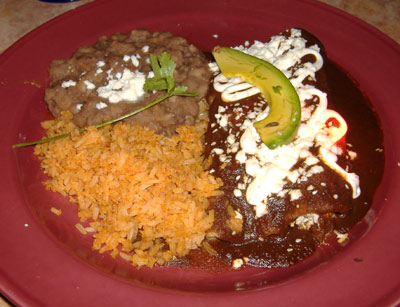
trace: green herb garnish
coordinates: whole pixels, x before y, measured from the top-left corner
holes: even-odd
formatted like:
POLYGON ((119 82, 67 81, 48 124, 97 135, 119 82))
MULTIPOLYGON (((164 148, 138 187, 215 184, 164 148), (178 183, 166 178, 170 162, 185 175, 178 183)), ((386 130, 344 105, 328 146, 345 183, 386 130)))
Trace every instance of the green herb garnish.
MULTIPOLYGON (((143 88, 146 91, 154 91, 167 90, 166 94, 158 99, 140 108, 119 117, 95 126, 97 129, 125 119, 141 112, 147 109, 172 96, 197 96, 199 92, 187 92, 187 86, 179 86, 175 87, 175 81, 173 75, 176 65, 175 61, 168 53, 164 52, 158 58, 154 55, 150 53, 150 63, 154 73, 154 77, 147 79, 143 88)), ((52 137, 30 142, 15 144, 11 147, 16 148, 34 145, 53 141, 71 136, 70 132, 65 134, 59 135, 52 137)), ((83 128, 79 130, 80 135, 87 130, 83 128)))

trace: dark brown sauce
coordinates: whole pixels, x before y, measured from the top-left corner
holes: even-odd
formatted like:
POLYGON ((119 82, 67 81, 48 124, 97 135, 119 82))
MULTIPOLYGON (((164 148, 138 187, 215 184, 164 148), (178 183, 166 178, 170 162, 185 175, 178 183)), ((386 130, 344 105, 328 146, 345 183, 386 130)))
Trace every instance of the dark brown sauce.
MULTIPOLYGON (((220 170, 221 164, 213 158, 211 168, 215 170, 215 176, 223 178, 225 195, 212 201, 211 207, 215 212, 216 219, 214 227, 223 239, 212 240, 208 241, 217 254, 212 256, 202 248, 192 251, 186 258, 176 261, 175 265, 192 267, 220 272, 230 270, 234 259, 245 257, 249 258, 244 267, 249 266, 270 268, 290 266, 310 256, 315 250, 334 229, 345 234, 365 216, 371 205, 373 197, 382 177, 384 164, 383 151, 383 138, 379 121, 368 99, 359 89, 357 85, 340 67, 329 61, 325 61, 323 74, 319 76, 318 88, 328 93, 328 108, 336 110, 347 122, 349 129, 346 136, 346 143, 351 144, 351 150, 357 153, 357 158, 352 161, 339 161, 341 165, 351 167, 349 171, 358 174, 360 178, 361 195, 354 200, 351 196, 351 189, 345 188, 347 182, 328 168, 325 169, 325 173, 330 171, 334 173, 324 178, 330 180, 328 190, 340 191, 341 197, 337 202, 332 201, 326 212, 319 229, 302 230, 284 223, 278 219, 293 218, 296 208, 290 208, 291 203, 277 200, 272 205, 273 211, 267 219, 255 219, 253 209, 246 201, 244 197, 233 197, 233 191, 236 186, 234 179, 237 175, 244 174, 243 166, 239 165, 234 159, 220 170), (227 203, 234 208, 240 208, 243 215, 243 231, 239 234, 232 235, 227 229, 224 224, 228 216, 226 212, 227 203), (274 225, 286 224, 286 227, 277 229, 274 234, 274 228, 269 226, 264 229, 267 223, 274 225), (259 237, 260 233, 264 235, 261 241, 259 237)), ((206 138, 205 156, 210 154, 210 141, 223 140, 227 137, 223 131, 219 131, 217 136, 212 136, 213 129, 209 126, 206 138)), ((219 105, 228 106, 221 101, 219 94, 214 92, 210 96, 215 98, 210 108, 210 115, 214 115, 219 105)), ((322 193, 321 199, 314 199, 308 198, 308 202, 313 203, 317 206, 324 206, 327 194, 322 193)), ((254 98, 241 102, 252 108, 254 98)), ((210 125, 214 122, 210 116, 210 125)), ((320 217, 325 212, 321 210, 320 217)), ((217 147, 223 143, 213 146, 217 147)))
POLYGON ((339 67, 332 62, 328 62, 327 67, 328 83, 330 86, 328 90, 329 106, 341 114, 348 124, 349 128, 346 137, 346 141, 352 145, 352 150, 356 152, 358 156, 352 163, 353 169, 352 171, 358 174, 360 178, 361 193, 360 197, 353 201, 353 206, 352 210, 337 222, 338 227, 347 230, 354 226, 358 221, 362 219, 370 208, 375 191, 381 180, 383 173, 384 162, 383 147, 383 136, 379 121, 368 98, 360 91, 357 84, 339 67))

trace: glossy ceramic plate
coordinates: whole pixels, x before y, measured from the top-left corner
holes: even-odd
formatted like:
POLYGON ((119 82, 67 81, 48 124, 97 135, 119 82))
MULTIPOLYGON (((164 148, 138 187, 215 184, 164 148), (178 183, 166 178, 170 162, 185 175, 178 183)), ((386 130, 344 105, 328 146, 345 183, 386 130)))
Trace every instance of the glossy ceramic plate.
POLYGON ((390 305, 400 302, 400 222, 400 133, 399 83, 400 47, 396 43, 366 24, 333 8, 313 1, 249 0, 234 0, 193 2, 180 0, 163 1, 153 0, 142 1, 114 0, 91 3, 55 19, 29 34, 0 56, 1 129, 0 225, 0 291, 18 305, 35 306, 122 306, 129 305, 170 306, 195 306, 292 305, 301 306, 390 305), (385 162, 384 178, 376 193, 373 205, 364 220, 352 230, 350 243, 346 247, 322 248, 307 260, 290 268, 274 270, 255 269, 219 274, 172 268, 142 269, 138 270, 123 262, 92 252, 90 238, 84 237, 72 226, 77 222, 75 206, 57 194, 45 191, 41 183, 44 178, 32 148, 11 149, 12 144, 41 137, 40 121, 50 118, 43 99, 47 78, 47 68, 52 59, 69 56, 80 45, 94 43, 99 36, 141 28, 170 31, 185 37, 202 49, 208 51, 217 44, 230 46, 257 39, 263 41, 289 27, 301 27, 316 35, 325 45, 329 58, 347 70, 370 99, 381 121, 384 134, 385 162), (64 210, 62 216, 58 217, 48 211, 54 205, 64 210))

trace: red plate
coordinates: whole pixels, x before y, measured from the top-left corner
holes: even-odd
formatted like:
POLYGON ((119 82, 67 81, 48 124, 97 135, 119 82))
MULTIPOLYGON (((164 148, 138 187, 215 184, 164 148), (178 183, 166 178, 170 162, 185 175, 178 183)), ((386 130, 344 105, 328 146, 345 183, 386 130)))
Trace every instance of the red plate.
POLYGON ((193 306, 214 305, 224 306, 247 305, 311 305, 315 306, 346 305, 393 305, 400 302, 400 224, 398 220, 400 213, 400 124, 399 90, 400 46, 368 25, 340 11, 314 1, 248 0, 203 0, 198 3, 180 0, 162 1, 155 0, 137 1, 125 0, 103 1, 99 0, 61 16, 30 33, 0 56, 1 129, 0 230, 0 291, 16 304, 31 306, 76 306, 189 305, 193 306), (75 207, 59 195, 45 191, 41 183, 44 178, 31 148, 11 149, 12 144, 41 137, 40 121, 49 117, 43 98, 47 77, 47 67, 52 59, 70 56, 73 50, 83 44, 92 44, 99 36, 141 28, 152 30, 166 30, 186 37, 205 51, 218 44, 231 46, 256 39, 266 41, 270 37, 289 27, 301 27, 315 34, 325 45, 330 58, 351 73, 371 100, 381 120, 384 133, 385 163, 384 178, 376 194, 372 208, 364 220, 351 231, 351 243, 344 248, 321 249, 309 259, 291 268, 274 270, 253 269, 222 274, 215 274, 169 268, 138 270, 123 262, 92 252, 90 239, 81 236, 73 226, 77 221, 75 207), (63 215, 58 217, 48 211, 53 206, 63 209, 63 215))

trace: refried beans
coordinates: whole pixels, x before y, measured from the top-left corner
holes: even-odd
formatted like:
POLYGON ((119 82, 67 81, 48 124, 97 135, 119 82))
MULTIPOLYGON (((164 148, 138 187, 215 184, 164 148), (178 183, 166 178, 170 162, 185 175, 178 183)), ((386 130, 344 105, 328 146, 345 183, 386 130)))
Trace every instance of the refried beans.
POLYGON ((155 131, 169 136, 174 134, 177 127, 181 125, 193 125, 199 111, 198 102, 206 96, 211 76, 207 61, 203 53, 185 39, 174 35, 168 32, 156 32, 152 33, 146 30, 135 30, 128 34, 117 33, 109 37, 101 36, 93 46, 83 46, 77 49, 70 58, 55 60, 51 63, 49 71, 50 84, 45 93, 45 100, 53 116, 59 117, 62 111, 68 111, 73 114, 73 121, 79 128, 102 123, 133 111, 155 100, 163 95, 162 91, 151 93, 141 93, 144 78, 151 76, 152 71, 149 59, 150 53, 158 56, 164 52, 169 53, 176 63, 174 77, 176 85, 186 85, 189 92, 198 92, 199 96, 191 97, 173 96, 155 106, 125 120, 131 124, 137 124, 148 127, 155 131))

